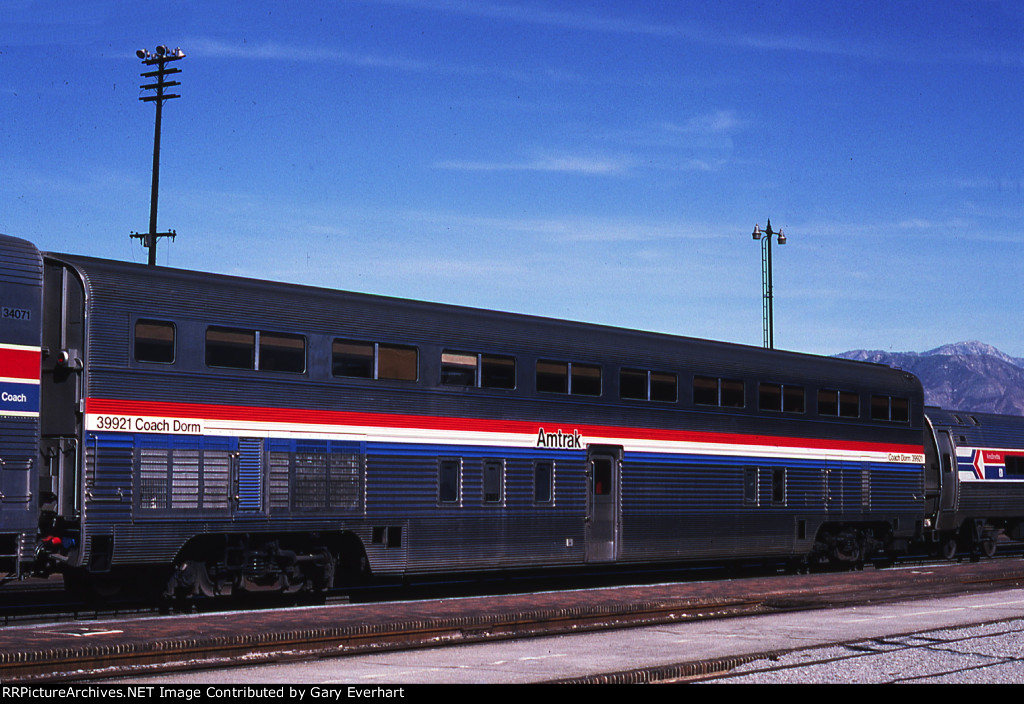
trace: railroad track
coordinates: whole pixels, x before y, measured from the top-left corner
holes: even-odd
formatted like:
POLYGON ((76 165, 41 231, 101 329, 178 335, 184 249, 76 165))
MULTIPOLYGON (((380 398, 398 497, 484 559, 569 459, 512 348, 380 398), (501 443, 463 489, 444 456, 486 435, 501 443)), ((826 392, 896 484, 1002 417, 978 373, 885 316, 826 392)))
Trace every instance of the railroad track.
POLYGON ((954 678, 961 683, 972 677, 980 683, 992 683, 989 673, 1008 665, 1017 665, 1021 659, 1016 652, 994 652, 993 643, 1009 636, 1019 642, 1024 633, 1024 622, 1017 621, 863 640, 783 653, 759 653, 736 658, 707 661, 647 672, 647 681, 652 683, 725 682, 752 684, 845 682, 849 683, 892 684, 928 682, 954 678))
MULTIPOLYGON (((0 678, 3 682, 80 680, 188 669, 215 668, 370 652, 545 635, 658 624, 698 618, 718 618, 762 612, 764 603, 756 599, 720 599, 667 605, 647 603, 596 607, 580 606, 488 615, 444 616, 379 624, 368 623, 331 627, 306 627, 267 633, 232 634, 163 639, 137 644, 120 641, 113 645, 92 645, 45 649, 21 658, 0 651, 0 678)), ((47 628, 50 635, 84 639, 125 634, 125 628, 97 622, 90 624, 56 624, 47 628)))
POLYGON ((459 599, 445 599, 292 609, 214 613, 189 616, 72 623, 0 630, 0 680, 5 682, 74 680, 279 661, 567 633, 857 604, 1000 588, 1012 584, 1024 584, 1024 564, 1018 559, 896 570, 867 570, 863 572, 653 585, 459 599))

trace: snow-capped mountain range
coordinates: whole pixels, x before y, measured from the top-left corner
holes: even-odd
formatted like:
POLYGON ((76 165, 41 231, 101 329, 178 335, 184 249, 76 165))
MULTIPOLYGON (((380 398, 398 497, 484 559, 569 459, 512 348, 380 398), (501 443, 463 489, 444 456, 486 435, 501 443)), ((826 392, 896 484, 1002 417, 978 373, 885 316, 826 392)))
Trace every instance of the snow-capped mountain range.
POLYGON ((848 351, 835 356, 844 358, 884 364, 906 370, 916 375, 924 386, 926 403, 946 409, 1024 415, 1024 359, 1012 357, 985 343, 972 341, 946 345, 924 352, 893 352, 861 350, 848 351))

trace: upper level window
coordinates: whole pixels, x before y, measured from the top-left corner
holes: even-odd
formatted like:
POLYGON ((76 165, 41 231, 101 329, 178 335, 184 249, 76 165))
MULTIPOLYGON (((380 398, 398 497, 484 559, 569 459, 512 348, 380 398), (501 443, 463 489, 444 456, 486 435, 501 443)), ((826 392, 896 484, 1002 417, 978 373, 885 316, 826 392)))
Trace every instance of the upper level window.
POLYGON ((332 374, 335 376, 372 379, 376 377, 376 349, 373 343, 343 340, 335 339, 332 345, 332 374))
POLYGON ((855 418, 860 416, 859 403, 859 397, 855 392, 821 389, 818 393, 818 411, 819 415, 855 418))
POLYGON ((515 359, 513 357, 481 354, 480 359, 480 386, 486 388, 493 388, 514 389, 516 385, 515 359))
POLYGON ((1006 474, 1009 476, 1019 476, 1024 475, 1024 455, 1017 455, 1005 454, 1005 460, 1006 474))
POLYGON ((297 373, 304 373, 306 370, 305 337, 298 335, 264 332, 257 332, 258 344, 258 369, 266 371, 275 371, 297 373))
POLYGON ((136 361, 170 364, 175 361, 175 345, 176 329, 174 324, 170 322, 139 319, 135 325, 134 348, 134 357, 136 361))
POLYGON ((414 381, 418 379, 418 348, 409 346, 377 344, 377 378, 382 379, 409 381, 414 381))
POLYGON ((693 385, 694 403, 700 405, 716 406, 736 408, 741 408, 745 406, 744 385, 742 380, 716 378, 714 377, 695 376, 693 385))
POLYGON ((508 356, 450 351, 446 350, 442 353, 441 368, 441 383, 447 385, 469 386, 485 388, 515 389, 515 358, 508 356))
POLYGON ((538 360, 536 368, 536 390, 543 392, 569 394, 576 395, 601 396, 601 367, 596 365, 570 362, 563 362, 544 360, 538 360))
POLYGON ((897 422, 909 422, 909 400, 905 398, 880 395, 872 395, 871 400, 871 418, 875 420, 897 422))
POLYGON ((418 377, 418 349, 410 346, 394 345, 339 339, 334 339, 332 346, 332 374, 337 377, 415 381, 418 377))
POLYGON ((305 372, 306 354, 306 338, 299 335, 256 331, 244 329, 211 326, 206 331, 206 366, 223 368, 301 373, 305 372))
POLYGON ((620 397, 624 399, 634 399, 674 403, 677 399, 677 378, 675 374, 664 372, 658 372, 625 368, 620 370, 620 397))
POLYGON ((209 327, 206 333, 206 366, 255 370, 255 362, 256 336, 255 331, 229 328, 209 327))
POLYGON ((760 383, 758 389, 758 406, 760 410, 784 412, 789 413, 805 413, 805 396, 804 387, 786 384, 760 383))
POLYGON ((567 394, 569 390, 569 364, 565 362, 538 361, 536 368, 536 391, 567 394))

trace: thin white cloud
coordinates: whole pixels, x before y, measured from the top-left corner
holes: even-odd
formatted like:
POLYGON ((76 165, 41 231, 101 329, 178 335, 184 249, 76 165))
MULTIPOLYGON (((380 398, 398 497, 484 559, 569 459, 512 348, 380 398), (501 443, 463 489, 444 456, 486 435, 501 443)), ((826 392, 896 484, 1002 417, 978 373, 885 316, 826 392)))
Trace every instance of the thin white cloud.
POLYGON ((586 175, 617 175, 626 173, 636 164, 632 158, 601 158, 570 156, 546 156, 526 161, 516 162, 497 162, 462 160, 453 160, 438 162, 433 166, 439 169, 459 171, 522 171, 572 173, 586 175))
POLYGON ((602 218, 569 215, 549 218, 509 218, 476 216, 459 213, 427 211, 405 211, 391 214, 390 218, 404 230, 427 231, 443 226, 447 231, 472 238, 482 231, 490 233, 492 237, 511 237, 518 241, 525 237, 538 237, 545 241, 568 242, 617 242, 628 243, 686 239, 706 241, 723 237, 714 226, 676 221, 639 221, 634 219, 602 218))
MULTIPOLYGON (((1024 53, 1014 45, 1006 49, 953 45, 943 42, 941 37, 928 37, 916 42, 893 42, 887 34, 874 40, 828 35, 814 36, 780 33, 755 33, 723 31, 695 22, 646 20, 637 16, 616 16, 602 13, 553 10, 534 5, 519 5, 469 0, 374 0, 379 3, 436 12, 456 13, 463 16, 583 31, 685 40, 696 43, 758 51, 789 52, 923 64, 967 63, 985 65, 1024 66, 1024 53)), ((1007 22, 1019 19, 1003 14, 1007 22)))
POLYGON ((313 45, 296 46, 274 42, 263 42, 254 44, 230 42, 208 37, 193 37, 184 42, 188 54, 216 58, 243 58, 249 60, 271 60, 310 63, 331 62, 373 68, 383 68, 414 72, 433 72, 444 69, 440 64, 397 57, 365 53, 358 53, 313 45))
POLYGON ((339 49, 328 46, 283 44, 278 42, 262 42, 250 44, 245 42, 232 42, 209 37, 194 37, 183 40, 182 47, 188 55, 215 58, 275 61, 314 64, 333 64, 406 73, 493 78, 509 81, 531 82, 542 76, 555 83, 593 84, 599 82, 594 79, 557 69, 538 72, 529 72, 507 67, 470 65, 367 52, 356 52, 339 49))
POLYGON ((701 38, 702 28, 678 24, 651 22, 633 18, 556 10, 534 5, 528 6, 485 2, 456 0, 381 0, 380 4, 387 4, 424 10, 443 12, 488 19, 563 28, 578 31, 582 30, 609 33, 664 37, 681 36, 696 39, 701 38))
POLYGON ((434 163, 434 168, 451 171, 572 173, 589 176, 616 176, 627 175, 639 169, 712 172, 720 170, 728 161, 723 155, 732 152, 732 136, 747 126, 748 122, 740 118, 731 110, 720 110, 695 116, 682 123, 663 122, 644 129, 613 130, 594 135, 593 139, 607 143, 616 142, 639 153, 634 155, 596 156, 565 154, 549 154, 516 160, 449 159, 434 163), (691 153, 686 156, 665 156, 665 148, 676 152, 683 148, 691 153))
POLYGON ((691 117, 686 122, 679 124, 668 122, 662 123, 661 127, 667 131, 688 134, 731 134, 741 130, 750 124, 747 120, 740 119, 734 110, 718 110, 712 112, 691 117))

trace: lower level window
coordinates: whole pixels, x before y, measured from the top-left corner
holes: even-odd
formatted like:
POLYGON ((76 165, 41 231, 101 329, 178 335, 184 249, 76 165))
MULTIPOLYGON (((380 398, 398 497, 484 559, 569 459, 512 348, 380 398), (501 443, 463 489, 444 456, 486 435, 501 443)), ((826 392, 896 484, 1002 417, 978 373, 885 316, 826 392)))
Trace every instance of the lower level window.
POLYGON ((458 503, 460 498, 462 461, 459 459, 444 459, 439 462, 438 483, 438 500, 442 503, 458 503))
POLYGON ((484 503, 493 504, 501 503, 503 499, 504 469, 504 462, 500 460, 486 460, 483 466, 483 479, 484 503))
POLYGON ((539 504, 552 503, 554 496, 554 481, 555 463, 551 460, 537 460, 534 465, 534 502, 539 504))

